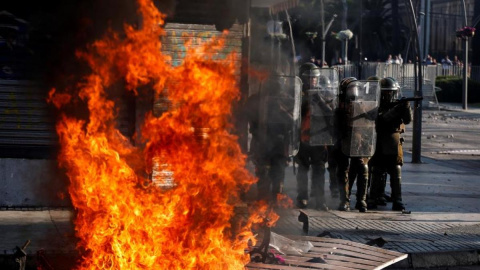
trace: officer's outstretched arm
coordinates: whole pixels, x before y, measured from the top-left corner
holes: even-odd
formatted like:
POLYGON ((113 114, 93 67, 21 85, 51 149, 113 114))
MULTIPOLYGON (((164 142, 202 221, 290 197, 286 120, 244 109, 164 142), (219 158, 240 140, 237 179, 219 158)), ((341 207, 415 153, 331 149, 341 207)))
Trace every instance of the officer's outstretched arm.
POLYGON ((384 112, 379 114, 378 117, 382 120, 389 122, 402 119, 404 115, 405 107, 405 103, 400 103, 396 105, 384 112))
POLYGON ((324 112, 332 112, 333 110, 333 109, 331 105, 330 106, 327 104, 330 104, 334 101, 332 100, 328 101, 326 100, 318 94, 315 94, 313 97, 313 102, 319 106, 324 112))
POLYGON ((404 110, 402 118, 404 124, 409 124, 412 120, 413 119, 411 107, 409 102, 407 102, 405 108, 404 106, 404 110))

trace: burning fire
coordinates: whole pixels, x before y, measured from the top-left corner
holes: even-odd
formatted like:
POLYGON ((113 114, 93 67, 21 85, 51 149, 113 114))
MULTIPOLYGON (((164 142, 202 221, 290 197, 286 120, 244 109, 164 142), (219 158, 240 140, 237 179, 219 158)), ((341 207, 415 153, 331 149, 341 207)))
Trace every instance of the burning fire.
MULTIPOLYGON (((71 93, 50 92, 49 101, 63 111, 57 125, 61 148, 58 161, 66 170, 70 180, 69 193, 76 212, 75 225, 82 257, 77 269, 243 269, 249 258, 245 252, 248 240, 252 240, 251 225, 264 219, 269 212, 265 206, 247 220, 233 224, 234 208, 242 189, 254 183, 255 179, 245 168, 245 158, 237 143, 237 137, 231 134, 231 105, 239 96, 232 55, 222 61, 212 59, 212 55, 223 47, 223 39, 214 40, 198 50, 190 50, 181 66, 173 68, 169 63, 170 59, 161 53, 160 37, 165 34, 162 28, 164 16, 157 10, 151 0, 138 0, 139 12, 142 16, 143 27, 138 29, 126 24, 124 38, 113 32, 91 45, 87 51, 78 53, 79 58, 87 62, 92 72, 83 78, 71 93), (135 93, 141 87, 149 87, 157 96, 167 89, 168 99, 175 105, 159 117, 147 113, 141 132, 142 146, 135 146, 118 131, 114 101, 108 98, 111 87, 120 81, 124 81, 126 89, 135 93), (161 160, 173 174, 175 185, 168 190, 153 185, 148 175, 152 173, 152 160, 161 160), (82 101, 88 108, 88 119, 81 119, 70 115, 64 110, 82 101)), ((273 215, 271 222, 279 217, 273 215)))

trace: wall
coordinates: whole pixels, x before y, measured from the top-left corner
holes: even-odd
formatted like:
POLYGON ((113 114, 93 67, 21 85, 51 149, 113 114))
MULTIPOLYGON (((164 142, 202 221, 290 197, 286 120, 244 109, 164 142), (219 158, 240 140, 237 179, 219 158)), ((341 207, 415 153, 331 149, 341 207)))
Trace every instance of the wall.
MULTIPOLYGON (((24 86, 13 88, 8 84, 0 96, 0 102, 4 98, 3 106, 5 110, 0 111, 0 122, 0 139, 3 138, 4 145, 0 145, 3 155, 0 154, 0 207, 65 207, 71 205, 67 191, 68 179, 57 166, 55 158, 55 151, 48 151, 44 149, 56 148, 56 137, 53 128, 53 117, 46 112, 48 107, 44 99, 44 95, 26 95, 20 99, 18 94, 13 96, 17 102, 12 104, 12 93, 31 93, 23 89, 31 89, 24 86), (12 158, 23 141, 25 141, 25 151, 31 151, 39 146, 45 146, 40 154, 36 154, 29 159, 23 159, 25 152, 17 158, 12 158), (14 117, 2 111, 9 112, 14 104, 16 108, 31 107, 40 110, 45 113, 21 113, 16 109, 14 117), (24 130, 19 123, 32 120, 35 125, 27 125, 32 129, 24 130), (24 140, 16 141, 8 134, 15 134, 24 140), (38 136, 39 128, 35 128, 40 125, 45 136, 38 136), (11 155, 5 155, 5 148, 10 147, 11 155), (23 137, 32 138, 27 142, 23 137), (25 103, 25 106, 16 105, 25 103), (63 194, 65 199, 61 199, 63 194)), ((170 23, 166 26, 167 34, 164 41, 164 53, 171 55, 174 65, 180 64, 185 54, 186 49, 185 45, 188 40, 194 39, 194 45, 198 47, 201 41, 207 41, 211 38, 219 36, 223 33, 216 30, 215 25, 182 24, 170 23)), ((133 133, 132 126, 134 120, 137 132, 146 112, 153 110, 153 97, 147 96, 147 89, 138 89, 142 98, 137 98, 134 103, 125 104, 120 108, 121 118, 120 129, 129 136, 133 133), (135 117, 130 116, 135 113, 135 117)), ((218 54, 218 58, 223 58, 229 53, 235 50, 238 54, 237 61, 238 75, 240 75, 243 29, 242 25, 235 25, 230 29, 225 50, 218 54)), ((128 100, 128 96, 122 96, 123 101, 128 100)))
POLYGON ((0 160, 0 207, 27 207, 31 206, 36 207, 61 207, 70 206, 71 204, 68 198, 67 189, 67 181, 65 177, 58 168, 56 160, 43 160, 15 159, 5 158, 0 160), (63 195, 65 199, 61 199, 63 195))
MULTIPOLYGON (((167 23, 165 29, 167 34, 163 39, 162 52, 172 57, 173 66, 178 66, 182 61, 185 56, 187 50, 186 43, 191 42, 190 46, 194 48, 200 46, 211 38, 220 37, 223 32, 216 30, 215 25, 186 24, 172 23, 167 23)), ((229 54, 233 52, 237 53, 236 62, 237 60, 238 74, 240 71, 241 61, 243 29, 242 25, 235 24, 229 30, 224 49, 218 55, 218 59, 224 59, 229 54)))

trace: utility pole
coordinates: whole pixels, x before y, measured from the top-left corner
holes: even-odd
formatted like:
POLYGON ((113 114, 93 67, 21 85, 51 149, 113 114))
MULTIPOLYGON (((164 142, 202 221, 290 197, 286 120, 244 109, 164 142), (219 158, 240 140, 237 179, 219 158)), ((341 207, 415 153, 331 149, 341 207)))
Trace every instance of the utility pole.
MULTIPOLYGON (((334 20, 337 16, 335 13, 332 18, 326 27, 325 28, 324 13, 324 0, 321 0, 320 5, 321 3, 321 14, 322 32, 322 37, 321 35, 322 41, 322 61, 323 61, 326 62, 325 57, 326 38, 326 36, 334 20)), ((322 63, 322 68, 323 66, 323 62, 322 63)))
POLYGON ((322 68, 323 66, 323 62, 325 62, 325 43, 326 45, 325 36, 325 27, 324 10, 324 0, 321 0, 320 3, 321 13, 320 18, 321 16, 322 31, 321 35, 322 41, 322 68))
POLYGON ((364 78, 363 69, 363 58, 364 60, 363 53, 363 45, 362 47, 363 41, 363 1, 360 1, 360 17, 359 34, 359 38, 358 36, 359 42, 359 65, 358 63, 359 69, 359 79, 364 78))
MULTIPOLYGON (((462 37, 464 52, 464 65, 463 70, 462 91, 462 98, 463 104, 462 108, 465 110, 468 110, 468 105, 467 107, 468 101, 468 64, 468 42, 469 38, 468 37, 464 37, 463 39, 462 37)), ((462 0, 463 4, 464 18, 464 27, 468 26, 466 9, 465 0, 462 0)))
MULTIPOLYGON (((415 97, 423 97, 423 92, 422 90, 423 86, 422 65, 421 53, 418 30, 418 26, 417 22, 414 8, 412 0, 406 0, 406 3, 410 11, 411 15, 411 20, 413 27, 414 36, 413 40, 414 46, 414 51, 417 51, 414 55, 414 65, 416 73, 415 89, 414 94, 415 97)), ((421 143, 422 121, 422 101, 415 101, 414 104, 413 130, 412 143, 412 163, 422 163, 421 158, 421 143)))
POLYGON ((423 52, 425 58, 428 54, 430 54, 429 50, 430 42, 430 37, 431 17, 431 0, 424 0, 426 1, 425 6, 426 4, 425 13, 425 21, 424 26, 425 24, 424 31, 424 44, 423 42, 424 47, 423 52))
POLYGON ((359 59, 360 63, 362 63, 364 58, 363 55, 363 48, 362 43, 363 45, 363 1, 360 1, 360 17, 359 34, 359 59))
POLYGON ((417 32, 419 40, 418 41, 420 45, 419 59, 422 60, 426 57, 424 48, 425 42, 425 33, 424 35, 425 27, 424 23, 425 11, 425 0, 420 0, 420 8, 418 21, 418 25, 419 29, 417 29, 417 32))

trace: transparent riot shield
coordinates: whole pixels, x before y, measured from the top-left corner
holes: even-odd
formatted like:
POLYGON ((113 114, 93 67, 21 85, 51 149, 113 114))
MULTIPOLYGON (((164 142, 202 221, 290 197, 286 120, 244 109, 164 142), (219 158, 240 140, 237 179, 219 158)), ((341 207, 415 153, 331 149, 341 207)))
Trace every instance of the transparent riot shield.
POLYGON ((273 76, 264 83, 261 89, 260 95, 259 128, 262 144, 265 148, 266 153, 270 153, 281 150, 281 145, 285 146, 285 154, 294 155, 298 152, 300 142, 301 108, 301 91, 302 83, 300 78, 291 76, 273 76))
POLYGON ((334 123, 335 111, 338 105, 338 72, 336 69, 326 68, 322 68, 318 81, 318 88, 307 90, 310 115, 310 130, 309 134, 310 139, 309 142, 311 146, 324 145, 332 145, 335 143, 334 132, 334 123))
POLYGON ((380 89, 379 83, 374 81, 359 81, 359 85, 357 95, 346 103, 346 133, 342 138, 342 152, 349 157, 369 157, 373 156, 375 150, 376 140, 375 122, 378 112, 380 89))

